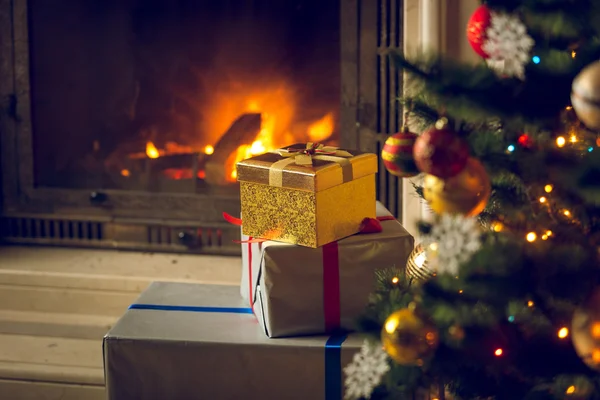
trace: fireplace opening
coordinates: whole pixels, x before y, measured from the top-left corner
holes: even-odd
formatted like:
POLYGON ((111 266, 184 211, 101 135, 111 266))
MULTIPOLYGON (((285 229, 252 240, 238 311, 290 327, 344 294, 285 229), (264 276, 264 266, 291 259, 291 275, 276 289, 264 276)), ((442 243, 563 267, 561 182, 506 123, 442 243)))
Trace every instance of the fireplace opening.
POLYGON ((154 0, 62 1, 28 0, 28 15, 34 171, 35 186, 72 189, 110 189, 167 192, 205 193, 235 191, 235 161, 297 142, 317 141, 333 145, 339 145, 340 83, 340 0, 154 0))

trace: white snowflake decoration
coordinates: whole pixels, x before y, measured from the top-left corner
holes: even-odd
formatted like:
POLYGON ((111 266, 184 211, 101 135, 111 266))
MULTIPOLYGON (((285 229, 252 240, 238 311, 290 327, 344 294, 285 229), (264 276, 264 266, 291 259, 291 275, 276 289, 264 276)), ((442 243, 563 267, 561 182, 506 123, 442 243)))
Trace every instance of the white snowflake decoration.
POLYGON ((474 253, 480 249, 481 245, 481 233, 478 222, 475 218, 459 215, 443 214, 433 225, 429 234, 424 236, 423 240, 423 244, 426 250, 428 264, 438 273, 446 273, 457 276, 461 264, 469 260, 474 253))
POLYGON ((482 46, 482 50, 489 55, 489 59, 486 60, 489 67, 501 75, 510 77, 515 76, 524 80, 525 66, 530 60, 530 52, 534 45, 534 41, 527 33, 525 25, 515 16, 504 13, 492 12, 491 17, 490 24, 486 31, 486 40, 482 46))
POLYGON ((343 369, 346 375, 345 384, 345 399, 349 399, 370 398, 372 391, 380 384, 383 377, 389 370, 388 357, 380 343, 374 343, 368 340, 365 340, 359 352, 354 355, 353 361, 343 369))

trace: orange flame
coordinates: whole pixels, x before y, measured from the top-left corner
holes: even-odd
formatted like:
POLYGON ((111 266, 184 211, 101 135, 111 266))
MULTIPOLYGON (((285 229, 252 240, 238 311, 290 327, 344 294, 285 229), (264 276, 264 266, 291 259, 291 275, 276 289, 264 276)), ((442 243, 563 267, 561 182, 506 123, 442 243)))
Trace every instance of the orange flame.
POLYGON ((308 135, 311 141, 316 142, 320 142, 325 140, 329 138, 333 133, 335 124, 334 119, 333 113, 329 113, 319 120, 311 124, 308 129, 308 135))
POLYGON ((146 143, 146 154, 149 158, 154 159, 159 158, 160 154, 158 150, 153 143, 149 141, 149 142, 146 143))

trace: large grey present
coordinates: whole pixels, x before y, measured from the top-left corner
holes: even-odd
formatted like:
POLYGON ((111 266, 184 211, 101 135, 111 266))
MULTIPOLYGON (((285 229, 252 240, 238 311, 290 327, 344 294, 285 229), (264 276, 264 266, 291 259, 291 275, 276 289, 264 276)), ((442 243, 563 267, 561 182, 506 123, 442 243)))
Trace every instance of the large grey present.
POLYGON ((202 285, 156 282, 147 289, 104 338, 104 354, 106 385, 109 400, 140 399, 149 400, 236 399, 314 399, 339 400, 343 396, 342 373, 341 368, 349 363, 362 342, 360 337, 342 335, 280 339, 270 339, 265 336, 252 312, 239 296, 239 288, 234 286, 202 285))

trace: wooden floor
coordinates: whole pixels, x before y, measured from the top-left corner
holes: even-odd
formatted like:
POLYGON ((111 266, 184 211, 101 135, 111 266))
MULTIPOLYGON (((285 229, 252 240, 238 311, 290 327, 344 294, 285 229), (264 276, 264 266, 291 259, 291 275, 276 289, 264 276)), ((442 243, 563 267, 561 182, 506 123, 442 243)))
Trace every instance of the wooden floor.
POLYGON ((104 399, 104 385, 102 365, 102 336, 151 281, 172 281, 238 285, 241 271, 239 258, 229 257, 177 255, 74 249, 27 247, 0 247, 0 388, 1 398, 14 400, 33 399, 91 400, 104 399))

